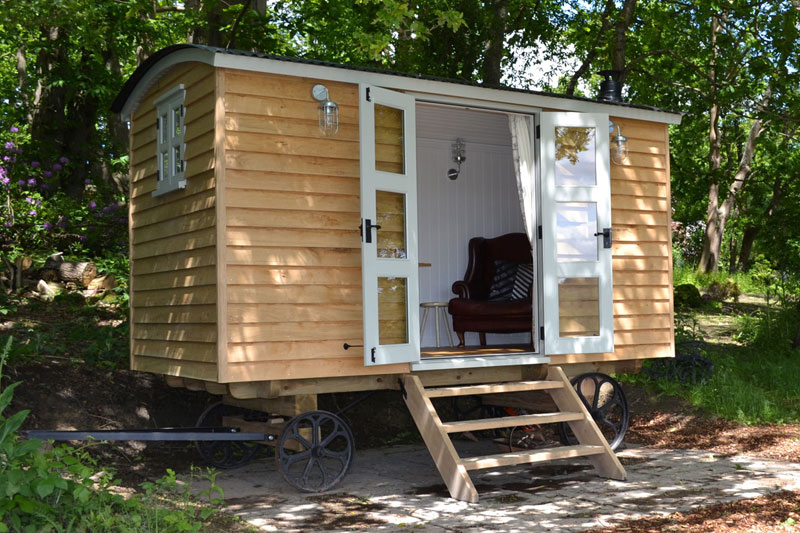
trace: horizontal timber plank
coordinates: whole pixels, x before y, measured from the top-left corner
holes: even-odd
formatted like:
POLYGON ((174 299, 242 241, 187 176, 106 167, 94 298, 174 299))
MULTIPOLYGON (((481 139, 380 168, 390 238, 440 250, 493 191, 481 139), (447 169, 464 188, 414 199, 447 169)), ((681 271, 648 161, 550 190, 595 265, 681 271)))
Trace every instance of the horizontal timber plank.
POLYGON ((613 280, 614 285, 619 286, 646 286, 657 285, 668 286, 670 281, 670 275, 669 271, 641 272, 623 271, 614 273, 613 280))
POLYGON ((131 310, 132 320, 133 324, 157 323, 155 324, 192 323, 205 323, 214 324, 217 320, 217 312, 216 305, 194 305, 192 306, 170 306, 148 307, 136 307, 131 310))
POLYGON ((284 247, 235 247, 227 246, 226 251, 226 261, 231 265, 255 265, 288 266, 333 267, 341 266, 348 267, 361 266, 361 250, 352 248, 321 248, 313 249, 288 246, 284 247))
POLYGON ((625 195, 646 197, 667 198, 667 188, 666 184, 647 182, 636 182, 624 180, 611 180, 611 191, 612 197, 615 195, 625 195))
POLYGON ((668 227, 668 214, 665 212, 661 213, 651 211, 647 212, 635 210, 629 210, 617 209, 613 207, 613 199, 612 202, 612 226, 620 224, 646 226, 668 227))
POLYGON ((228 303, 283 303, 290 302, 302 304, 318 303, 323 304, 361 304, 362 295, 361 287, 333 287, 308 285, 304 286, 270 286, 228 285, 228 303))
POLYGON ((216 265, 207 267, 195 268, 190 269, 139 275, 137 276, 135 281, 137 290, 149 290, 191 287, 209 285, 215 285, 217 281, 216 265))
MULTIPOLYGON (((157 204, 137 199, 133 203, 131 216, 134 229, 144 226, 187 215, 214 207, 216 202, 215 191, 207 188, 201 188, 201 190, 194 194, 190 191, 181 194, 157 204)), ((165 198, 169 195, 157 198, 165 198)))
POLYGON ((671 250, 671 245, 667 243, 623 243, 615 242, 612 246, 612 253, 614 257, 669 257, 671 250))
POLYGON ((670 302, 666 300, 633 301, 623 300, 613 302, 613 312, 615 317, 633 316, 642 315, 660 315, 669 314, 672 309, 670 302))
POLYGON ((461 462, 467 470, 474 470, 521 464, 553 461, 553 460, 594 455, 605 453, 605 448, 601 446, 581 445, 539 449, 532 451, 517 452, 468 458, 462 458, 461 462))
POLYGON ((133 241, 134 245, 141 243, 157 240, 177 235, 178 234, 187 233, 215 226, 216 220, 216 213, 213 208, 209 208, 182 216, 178 218, 173 218, 147 226, 137 227, 133 235, 133 241))
POLYGON ((670 287, 666 286, 662 287, 648 286, 644 287, 630 286, 615 286, 612 291, 614 301, 629 301, 642 300, 646 301, 657 300, 670 300, 672 296, 670 287))
MULTIPOLYGON (((276 134, 288 136, 311 137, 319 135, 318 119, 303 119, 275 116, 267 117, 262 115, 230 112, 225 115, 224 124, 226 131, 276 134)), ((359 142, 358 126, 354 124, 348 124, 340 123, 336 136, 339 140, 359 142)))
POLYGON ((493 394, 510 392, 529 391, 552 390, 558 389, 563 387, 562 383, 554 381, 519 381, 521 382, 497 383, 493 383, 482 385, 475 385, 459 387, 450 387, 432 388, 426 389, 427 396, 431 398, 451 397, 473 395, 493 394))
POLYGON ((661 199, 657 198, 640 197, 623 195, 613 195, 611 201, 614 208, 619 209, 645 211, 666 212, 670 209, 666 198, 661 199))
POLYGON ((189 142, 214 130, 214 123, 215 114, 213 108, 201 115, 193 114, 191 123, 185 125, 186 129, 184 137, 185 142, 189 142))
POLYGON ((671 328, 671 324, 667 320, 666 329, 661 329, 635 330, 629 331, 614 331, 614 341, 615 345, 646 344, 662 344, 671 342, 673 340, 671 328))
POLYGON ((150 178, 133 183, 131 187, 132 199, 134 199, 136 208, 134 212, 138 212, 157 207, 200 193, 212 192, 216 185, 216 180, 212 170, 202 175, 193 176, 192 178, 187 180, 187 186, 182 192, 180 197, 167 195, 165 196, 153 197, 152 193, 156 188, 157 182, 155 175, 150 178))
POLYGON ((187 173, 188 177, 191 177, 192 173, 189 168, 189 163, 195 158, 209 152, 214 152, 215 132, 211 130, 191 139, 186 139, 185 146, 184 158, 187 162, 187 173))
POLYGON ((346 322, 281 322, 265 324, 228 324, 228 341, 234 343, 273 342, 293 342, 311 340, 315 341, 328 340, 338 340, 345 341, 360 337, 364 334, 362 320, 346 322))
POLYGON ((666 143, 661 141, 657 141, 645 139, 629 138, 628 139, 628 148, 629 152, 632 152, 648 154, 655 154, 664 155, 667 153, 666 148, 666 143))
POLYGON ((189 305, 203 305, 216 303, 216 286, 205 286, 177 289, 166 289, 147 291, 140 290, 134 285, 131 300, 131 307, 139 307, 189 305))
POLYGON ((226 186, 230 189, 238 188, 253 190, 263 190, 273 192, 293 192, 346 195, 356 196, 360 195, 360 182, 358 178, 350 177, 341 177, 318 175, 306 175, 297 173, 279 172, 273 172, 266 170, 250 170, 226 169, 226 186))
POLYGON ((298 210, 279 210, 275 209, 263 210, 252 208, 243 209, 230 207, 225 211, 229 227, 272 228, 315 229, 323 228, 328 229, 352 230, 360 225, 360 214, 355 212, 349 213, 316 211, 298 210))
MULTIPOLYGON (((232 363, 275 361, 288 361, 310 359, 321 360, 328 359, 357 358, 363 362, 363 348, 354 345, 345 351, 343 341, 326 339, 314 341, 296 341, 249 343, 228 343, 228 351, 227 360, 232 363)), ((349 340, 348 344, 359 345, 363 344, 360 334, 359 337, 349 340)))
POLYGON ((328 304, 304 304, 290 303, 268 304, 235 304, 229 303, 227 313, 228 324, 268 323, 277 322, 306 322, 329 321, 362 321, 363 313, 361 305, 353 304, 338 305, 328 304))
MULTIPOLYGON (((266 97, 238 94, 226 91, 224 102, 224 109, 226 113, 243 113, 256 115, 286 117, 307 120, 318 120, 318 110, 319 104, 312 98, 306 98, 302 100, 295 100, 287 98, 266 97)), ((346 105, 338 102, 339 122, 347 124, 358 124, 358 105, 346 105)))
POLYGON ((454 433, 470 431, 481 431, 485 430, 521 426, 568 422, 582 420, 584 417, 583 413, 571 412, 566 412, 548 413, 542 413, 523 415, 493 418, 457 421, 442 424, 443 429, 448 433, 454 433))
POLYGON ((643 241, 656 242, 671 242, 671 235, 669 229, 665 226, 628 226, 618 225, 613 228, 612 238, 616 241, 621 242, 639 242, 643 241))
POLYGON ((626 166, 642 168, 662 169, 666 168, 665 156, 657 154, 648 154, 636 152, 629 152, 622 164, 622 166, 626 166))
MULTIPOLYGON (((284 97, 288 96, 306 101, 314 84, 323 82, 314 79, 272 74, 259 73, 237 70, 225 69, 225 76, 226 88, 228 92, 266 96, 284 97)), ((349 84, 324 80, 332 99, 336 95, 335 101, 347 102, 356 105, 358 98, 358 86, 354 84, 349 84)))
POLYGON ((669 330, 673 324, 671 315, 668 313, 664 314, 653 314, 633 316, 615 316, 613 320, 614 327, 614 331, 654 330, 657 329, 669 330))
POLYGON ((193 361, 181 361, 141 356, 137 356, 132 359, 131 369, 135 371, 140 371, 210 381, 216 381, 218 378, 218 370, 216 364, 204 363, 193 361))
POLYGON ((132 259, 136 259, 155 256, 177 252, 202 248, 214 245, 216 242, 216 228, 208 228, 192 232, 185 233, 162 239, 134 245, 132 249, 132 259))
POLYGON ((228 364, 227 373, 228 379, 232 382, 280 379, 302 379, 313 378, 346 377, 382 374, 401 374, 410 372, 409 365, 403 364, 365 366, 363 357, 349 357, 345 358, 318 360, 313 359, 305 360, 274 361, 255 363, 228 364))
MULTIPOLYGON (((211 363, 216 363, 218 355, 216 343, 188 342, 182 342, 155 340, 148 340, 132 339, 132 352, 135 357, 143 357, 160 358, 184 361, 191 361, 211 363)), ((135 326, 135 329, 142 326, 135 326)))
POLYGON ((178 252, 140 259, 131 262, 131 271, 133 276, 152 273, 194 268, 199 268, 216 265, 216 249, 213 245, 208 247, 188 251, 178 252))
POLYGON ((253 284, 258 285, 334 285, 359 286, 362 282, 361 269, 356 267, 290 267, 274 268, 258 266, 241 266, 229 265, 227 269, 226 278, 228 282, 237 285, 253 284))
POLYGON ((273 228, 262 231, 254 231, 247 228, 234 228, 226 230, 226 246, 257 246, 261 247, 268 246, 292 246, 318 248, 346 248, 361 249, 361 241, 358 229, 349 231, 343 230, 300 229, 273 228))
POLYGON ((651 182, 661 184, 667 184, 667 174, 665 169, 644 168, 638 167, 615 165, 611 165, 610 174, 611 179, 614 180, 640 182, 651 182))
POLYGON ((228 188, 226 192, 226 207, 233 208, 252 208, 264 210, 272 209, 285 210, 303 210, 315 212, 321 211, 326 212, 360 213, 360 201, 358 196, 341 194, 328 194, 301 192, 269 191, 245 189, 234 189, 228 188))
POLYGON ((224 147, 227 150, 297 156, 314 156, 327 157, 334 159, 359 160, 359 142, 342 140, 338 138, 320 137, 318 133, 311 137, 292 137, 281 134, 271 134, 240 132, 226 132, 224 147))
POLYGON ((638 258, 618 257, 612 257, 612 268, 614 272, 631 270, 634 271, 670 271, 669 257, 642 257, 638 258))
POLYGON ((225 155, 226 168, 246 170, 253 170, 268 169, 274 172, 281 172, 328 176, 348 177, 355 178, 360 176, 360 169, 358 160, 332 159, 327 157, 293 156, 277 154, 264 154, 249 152, 238 152, 228 151, 225 155))
POLYGON ((136 327, 132 332, 132 339, 143 340, 156 340, 176 342, 186 342, 213 343, 217 342, 217 332, 216 328, 210 328, 206 325, 192 324, 147 324, 136 327))
POLYGON ((616 117, 609 117, 614 124, 620 125, 623 135, 631 139, 637 139, 659 141, 665 142, 667 138, 667 126, 664 124, 649 122, 633 119, 624 119, 616 117))

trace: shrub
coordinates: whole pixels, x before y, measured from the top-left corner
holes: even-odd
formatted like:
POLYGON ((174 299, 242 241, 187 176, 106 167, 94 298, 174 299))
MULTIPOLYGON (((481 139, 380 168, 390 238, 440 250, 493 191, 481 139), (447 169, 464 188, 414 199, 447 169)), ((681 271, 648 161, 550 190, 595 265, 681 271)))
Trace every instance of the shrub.
POLYGON ((731 298, 735 301, 738 301, 741 291, 737 282, 732 279, 728 279, 720 281, 715 280, 706 288, 706 296, 709 300, 716 301, 723 301, 731 298))

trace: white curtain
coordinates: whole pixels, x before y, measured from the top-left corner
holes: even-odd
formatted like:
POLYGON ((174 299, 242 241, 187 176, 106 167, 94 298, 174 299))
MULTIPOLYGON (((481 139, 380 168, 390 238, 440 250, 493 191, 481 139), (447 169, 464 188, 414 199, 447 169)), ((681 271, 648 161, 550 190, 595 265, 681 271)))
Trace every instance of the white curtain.
POLYGON ((512 141, 512 151, 514 162, 514 167, 518 189, 518 194, 527 234, 530 241, 534 243, 534 160, 531 139, 532 122, 531 117, 526 115, 509 114, 509 124, 512 141))

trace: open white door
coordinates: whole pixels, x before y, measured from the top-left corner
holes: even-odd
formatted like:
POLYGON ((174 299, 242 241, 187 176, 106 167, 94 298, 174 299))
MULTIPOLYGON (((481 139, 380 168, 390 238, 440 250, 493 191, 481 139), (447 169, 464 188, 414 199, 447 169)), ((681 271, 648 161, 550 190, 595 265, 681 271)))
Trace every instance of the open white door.
POLYGON ((420 357, 418 263, 415 109, 415 99, 409 95, 361 84, 359 104, 361 175, 362 258, 363 311, 365 365, 372 365, 418 361, 420 357))
POLYGON ((545 354, 552 354, 612 352, 614 348, 613 333, 612 270, 608 116, 603 114, 563 113, 542 113, 540 123, 542 203, 542 244, 545 354))

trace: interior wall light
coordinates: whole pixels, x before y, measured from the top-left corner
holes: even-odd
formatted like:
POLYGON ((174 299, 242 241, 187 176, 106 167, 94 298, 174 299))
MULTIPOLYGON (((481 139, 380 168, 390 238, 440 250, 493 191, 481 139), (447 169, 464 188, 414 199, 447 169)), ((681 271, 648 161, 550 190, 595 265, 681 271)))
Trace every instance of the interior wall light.
POLYGON ((462 163, 466 160, 465 149, 466 147, 463 139, 457 137, 452 147, 452 160, 457 164, 457 168, 450 168, 447 173, 448 178, 451 180, 456 180, 459 176, 462 163))
POLYGON ((610 122, 610 134, 613 135, 611 139, 611 158, 614 163, 618 165, 622 165, 627 157, 628 155, 628 142, 627 138, 621 134, 621 125, 610 122), (612 134, 615 127, 616 129, 616 135, 612 134))
POLYGON ((327 87, 318 83, 312 89, 312 96, 321 103, 318 108, 318 123, 320 131, 326 136, 330 136, 335 135, 338 131, 339 126, 338 105, 333 101, 329 99, 329 93, 327 87))

